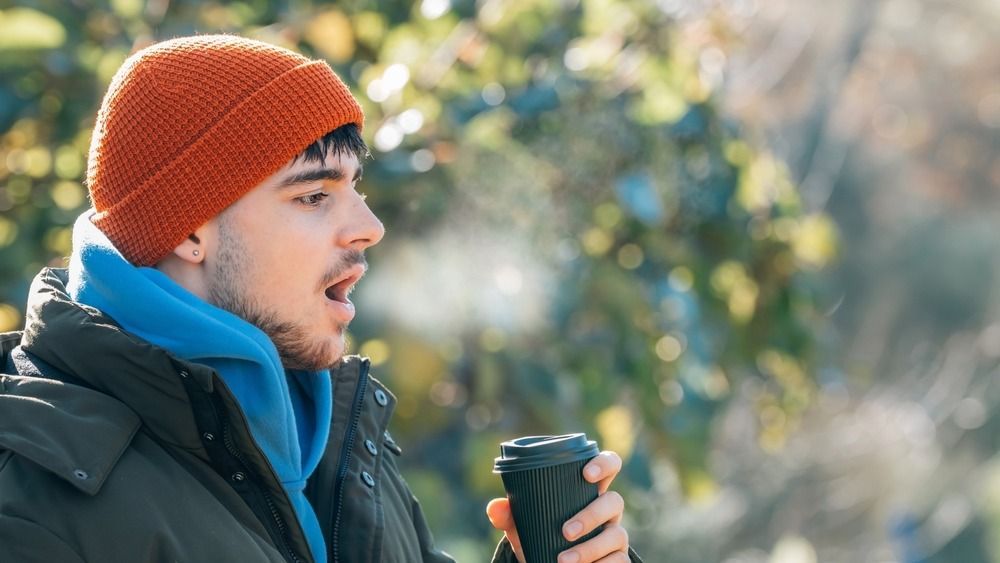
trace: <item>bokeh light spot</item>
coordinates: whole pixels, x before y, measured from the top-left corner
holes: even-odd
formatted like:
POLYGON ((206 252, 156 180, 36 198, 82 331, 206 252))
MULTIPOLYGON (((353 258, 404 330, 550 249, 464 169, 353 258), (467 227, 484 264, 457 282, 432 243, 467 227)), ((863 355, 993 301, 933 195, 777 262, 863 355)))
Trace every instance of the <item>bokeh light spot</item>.
POLYGON ((614 451, 625 461, 631 456, 634 446, 634 424, 632 412, 629 408, 623 405, 613 405, 599 412, 595 419, 595 425, 601 437, 602 443, 602 448, 614 451))
POLYGON ((796 257, 804 266, 816 269, 826 266, 834 257, 837 251, 837 229, 832 220, 827 215, 815 214, 805 218, 799 223, 792 247, 796 257))
POLYGON ((770 556, 768 563, 818 563, 817 554, 815 549, 809 541, 804 538, 795 536, 787 536, 780 539, 770 556))
POLYGON ((491 414, 490 410, 486 405, 480 404, 476 404, 469 407, 466 412, 466 422, 469 428, 475 431, 480 431, 485 429, 491 422, 491 414))
POLYGON ((501 104, 504 100, 506 96, 506 91, 502 85, 496 82, 492 82, 483 86, 481 93, 483 99, 489 106, 496 106, 501 104))
POLYGON ((20 326, 21 322, 21 316, 17 309, 6 303, 0 303, 0 332, 5 332, 17 330, 20 326))
POLYGON ((973 397, 967 397, 960 402, 955 412, 954 417, 955 423, 961 428, 967 430, 973 430, 982 426, 986 422, 988 413, 984 404, 980 399, 973 397))
POLYGON ((620 223, 623 217, 623 213, 620 207, 614 203, 603 203, 596 207, 594 211, 594 218, 598 225, 606 229, 612 229, 620 223))
POLYGON ((693 286, 694 280, 694 276, 691 270, 684 266, 677 266, 671 270, 668 278, 668 282, 671 288, 679 292, 685 292, 690 291, 693 286))
POLYGON ((426 172, 432 169, 437 161, 434 154, 431 150, 425 149, 419 149, 412 154, 410 158, 410 164, 413 169, 418 172, 426 172))
POLYGON ((67 256, 71 253, 72 237, 72 229, 69 227, 53 227, 47 231, 44 237, 44 245, 49 251, 59 256, 67 256))
POLYGON ((424 117, 421 111, 417 109, 408 109, 400 114, 397 118, 397 122, 404 133, 409 134, 413 134, 420 130, 424 123, 424 117))
POLYGON ((366 94, 372 101, 381 103, 387 100, 391 94, 390 89, 385 84, 381 78, 376 78, 369 83, 366 89, 366 94))
POLYGON ((662 360, 666 362, 672 362, 678 359, 683 351, 683 347, 681 341, 677 338, 671 335, 665 335, 656 342, 654 348, 656 355, 662 360))
POLYGON ((379 128, 375 135, 374 142, 375 148, 382 152, 388 152, 398 147, 401 143, 405 135, 399 126, 394 122, 390 121, 379 128))
POLYGON ((79 183, 70 181, 61 181, 54 185, 51 192, 51 196, 54 203, 61 209, 68 210, 72 210, 81 206, 85 199, 85 193, 83 188, 79 183))
POLYGON ((39 146, 28 149, 24 154, 24 172, 30 176, 37 178, 45 177, 51 171, 52 159, 50 151, 46 147, 39 146))
POLYGON ((387 88, 391 91, 397 91, 402 89, 409 81, 410 75, 409 69, 404 65, 400 63, 396 63, 389 66, 385 71, 383 75, 383 80, 387 88))
POLYGON ((0 11, 0 49, 7 50, 30 49, 51 49, 60 47, 64 44, 66 37, 66 30, 59 21, 39 11, 30 8, 16 7, 0 11))
POLYGON ((4 217, 0 217, 0 247, 4 247, 9 245, 16 239, 18 232, 18 227, 16 223, 4 217))
POLYGON ((612 239, 604 230, 595 227, 588 230, 583 234, 582 241, 584 250, 591 256, 600 256, 605 254, 609 250, 613 243, 612 239))
POLYGON ((431 20, 436 19, 444 15, 451 7, 451 2, 448 0, 422 0, 420 7, 421 16, 431 20))
POLYGON ((340 11, 335 9, 323 12, 311 18, 305 30, 305 39, 326 57, 336 62, 342 62, 350 60, 355 50, 354 36, 351 23, 348 17, 340 11))
POLYGON ((359 350, 360 355, 369 357, 373 366, 378 366, 383 364, 390 358, 391 352, 388 343, 380 339, 372 339, 363 343, 359 350))
POLYGON ((502 294, 513 296, 520 292, 523 284, 523 275, 519 269, 510 265, 506 265, 499 268, 494 275, 495 283, 502 294))
POLYGON ((638 268, 644 262, 644 254, 641 248, 635 244, 629 243, 621 247, 618 252, 617 257, 618 262, 623 268, 631 270, 638 268))
POLYGON ((64 179, 78 179, 82 174, 84 165, 84 161, 80 153, 71 144, 58 148, 55 154, 54 167, 57 176, 64 179))
POLYGON ((663 403, 668 406, 675 406, 681 403, 684 397, 684 391, 682 385, 674 380, 670 379, 662 382, 658 387, 659 396, 663 403))

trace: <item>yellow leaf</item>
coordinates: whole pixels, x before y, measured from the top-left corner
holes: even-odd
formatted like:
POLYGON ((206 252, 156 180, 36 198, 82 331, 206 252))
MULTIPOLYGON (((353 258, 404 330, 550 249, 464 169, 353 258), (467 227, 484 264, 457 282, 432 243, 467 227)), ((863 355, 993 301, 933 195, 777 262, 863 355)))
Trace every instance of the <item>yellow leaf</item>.
POLYGON ((827 215, 816 214, 807 217, 802 220, 799 226, 797 237, 793 240, 792 247, 797 259, 805 265, 814 268, 821 268, 828 264, 835 256, 837 251, 837 229, 833 222, 827 215))
POLYGON ((687 472, 683 477, 683 486, 689 500, 692 504, 699 505, 703 505, 707 504, 715 497, 718 492, 718 486, 714 479, 707 473, 701 470, 692 470, 687 472))
POLYGON ((15 222, 3 217, 0 217, 0 248, 8 245, 16 239, 18 231, 18 227, 15 222))
POLYGON ((314 17, 307 26, 305 33, 305 39, 326 57, 335 62, 343 62, 349 60, 354 54, 355 46, 353 30, 349 18, 338 10, 329 10, 314 17))
POLYGON ((37 146, 29 149, 24 153, 24 172, 30 176, 37 178, 45 177, 51 171, 52 161, 51 153, 47 147, 41 146, 37 146))
POLYGON ((609 250, 613 243, 612 238, 604 231, 598 228, 594 227, 585 232, 582 237, 582 241, 584 249, 587 253, 593 256, 600 256, 604 254, 609 250))
POLYGON ((143 4, 142 0, 111 0, 110 4, 114 12, 121 18, 128 19, 138 18, 141 14, 143 9, 143 4))
POLYGON ((66 32, 62 24, 57 20, 41 12, 28 8, 13 8, 0 12, 0 50, 54 49, 62 46, 66 38, 66 32))
POLYGON ((16 330, 19 327, 21 319, 19 312, 11 305, 4 303, 0 303, 0 332, 4 332, 16 330))
POLYGON ((358 14, 354 16, 354 28, 358 41, 373 47, 379 45, 385 35, 387 28, 385 16, 377 12, 367 11, 358 14))
POLYGON ((601 437, 601 448, 616 452, 624 460, 629 458, 633 450, 634 444, 634 425, 631 410, 621 405, 614 405, 600 412, 595 419, 595 425, 601 437))
POLYGON ((55 184, 51 191, 51 196, 54 202, 60 209, 71 210, 78 208, 83 204, 85 197, 83 188, 79 183, 71 181, 62 181, 55 184))
POLYGON ((360 355, 369 357, 371 361, 371 366, 379 366, 385 363, 390 356, 390 347, 386 341, 379 339, 373 339, 363 343, 359 350, 360 355))

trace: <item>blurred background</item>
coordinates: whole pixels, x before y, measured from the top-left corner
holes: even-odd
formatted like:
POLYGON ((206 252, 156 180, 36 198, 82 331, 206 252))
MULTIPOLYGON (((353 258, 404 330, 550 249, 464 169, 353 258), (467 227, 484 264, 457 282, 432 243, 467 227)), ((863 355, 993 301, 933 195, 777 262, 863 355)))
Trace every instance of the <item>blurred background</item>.
POLYGON ((88 205, 83 179, 94 116, 110 78, 130 52, 161 39, 196 33, 232 32, 278 44, 330 62, 358 96, 367 113, 365 136, 373 150, 362 189, 389 232, 369 254, 371 272, 356 293, 360 316, 352 326, 352 350, 366 354, 400 399, 392 430, 404 449, 405 475, 425 507, 438 542, 462 561, 485 561, 498 538, 484 516, 485 502, 503 491, 491 469, 498 442, 521 435, 585 431, 626 460, 615 487, 625 495, 632 543, 651 563, 1000 562, 1000 236, 1000 5, 994 0, 390 0, 205 2, 189 0, 0 0, 0 331, 21 328, 28 284, 42 266, 62 266, 70 248, 70 224, 88 205))

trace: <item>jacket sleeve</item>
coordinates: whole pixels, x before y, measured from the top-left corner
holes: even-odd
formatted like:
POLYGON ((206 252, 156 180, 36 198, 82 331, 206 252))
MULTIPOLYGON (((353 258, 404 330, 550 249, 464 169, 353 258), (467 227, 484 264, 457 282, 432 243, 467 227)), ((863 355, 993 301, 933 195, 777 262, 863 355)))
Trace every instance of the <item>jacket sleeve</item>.
MULTIPOLYGON (((496 549, 491 563, 517 563, 517 560, 512 548, 505 536, 501 540, 496 549)), ((635 551, 630 546, 629 551, 629 558, 632 563, 643 563, 641 559, 635 551)))
POLYGON ((84 563, 83 558, 69 547, 65 542, 41 526, 24 519, 0 514, 0 561, 7 563, 48 563, 52 562, 67 563, 84 563))
POLYGON ((491 563, 517 563, 517 559, 509 542, 506 537, 502 538, 495 551, 491 563))
POLYGON ((423 563, 455 563, 455 560, 447 553, 435 547, 433 537, 425 518, 419 501, 413 496, 410 492, 411 502, 412 521, 419 541, 422 560, 423 563))

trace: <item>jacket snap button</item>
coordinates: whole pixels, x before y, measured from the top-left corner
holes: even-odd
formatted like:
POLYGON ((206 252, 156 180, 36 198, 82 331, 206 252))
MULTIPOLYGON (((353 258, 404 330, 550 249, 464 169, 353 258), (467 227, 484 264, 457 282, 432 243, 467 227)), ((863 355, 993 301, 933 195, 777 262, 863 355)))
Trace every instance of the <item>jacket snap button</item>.
POLYGON ((374 487, 375 481, 371 474, 366 471, 362 471, 362 478, 366 485, 370 487, 374 487))
POLYGON ((232 480, 238 482, 242 482, 246 479, 246 475, 242 472, 237 472, 232 475, 232 480))
POLYGON ((207 441, 213 441, 215 438, 213 434, 207 432, 203 434, 203 438, 207 441))
POLYGON ((374 394, 375 398, 377 402, 380 406, 386 406, 388 402, 388 398, 384 391, 377 389, 374 394))
POLYGON ((82 480, 86 480, 89 476, 87 472, 80 469, 76 469, 73 473, 76 478, 82 480))
POLYGON ((369 439, 365 439, 365 446, 368 451, 373 455, 377 455, 377 449, 373 441, 369 439))

